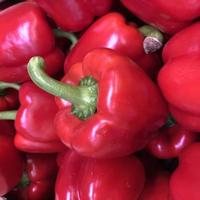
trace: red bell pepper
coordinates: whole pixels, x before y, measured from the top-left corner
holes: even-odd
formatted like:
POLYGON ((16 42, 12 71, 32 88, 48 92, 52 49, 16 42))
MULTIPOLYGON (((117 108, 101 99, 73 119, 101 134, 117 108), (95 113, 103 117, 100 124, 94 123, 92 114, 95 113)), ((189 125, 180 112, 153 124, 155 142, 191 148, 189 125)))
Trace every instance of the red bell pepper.
POLYGON ((107 12, 108 12, 112 5, 112 0, 100 0, 102 1, 94 0, 87 0, 83 1, 77 0, 59 0, 59 2, 52 0, 35 0, 44 10, 52 19, 56 22, 57 26, 61 27, 63 30, 75 32, 75 31, 79 31, 83 29, 89 25, 93 20, 95 16, 99 16, 103 15, 107 12))
POLYGON ((193 24, 184 29, 177 33, 169 39, 169 40, 165 45, 163 49, 162 56, 165 63, 174 58, 185 55, 194 54, 199 54, 200 52, 200 36, 199 38, 200 32, 200 22, 197 22, 193 24))
POLYGON ((150 142, 147 146, 148 151, 153 155, 158 158, 163 159, 169 159, 175 157, 177 157, 184 148, 185 148, 196 140, 198 135, 196 133, 186 130, 179 125, 177 124, 176 124, 169 127, 165 127, 161 128, 158 132, 159 132, 150 142))
POLYGON ((152 76, 157 72, 160 66, 159 58, 157 54, 146 54, 145 51, 146 50, 149 53, 149 51, 154 51, 152 46, 146 46, 149 44, 153 44, 148 42, 148 38, 152 38, 151 35, 155 38, 159 37, 162 41, 162 36, 156 30, 146 26, 139 28, 133 23, 129 24, 125 23, 125 18, 119 13, 110 13, 95 21, 83 34, 78 41, 67 57, 64 64, 65 72, 67 72, 72 65, 78 62, 81 62, 85 55, 90 51, 94 49, 103 47, 112 49, 121 54, 128 56, 132 59, 143 68, 146 72, 152 76), (148 37, 144 42, 144 35, 148 37), (143 45, 143 41, 146 49, 144 51, 143 45))
POLYGON ((148 143, 155 131, 165 123, 167 112, 166 106, 156 86, 140 67, 127 57, 119 54, 111 49, 96 49, 87 54, 81 63, 77 63, 71 67, 69 72, 65 75, 61 82, 56 81, 45 74, 44 69, 45 65, 44 60, 40 57, 34 57, 29 61, 28 68, 29 74, 32 80, 40 87, 50 93, 60 97, 57 102, 60 109, 55 118, 55 126, 57 130, 57 134, 65 145, 83 155, 94 157, 112 157, 123 156, 132 153, 141 149, 148 143))
POLYGON ((188 200, 190 199, 195 200, 199 200, 200 198, 199 188, 200 182, 200 170, 199 172, 200 164, 200 143, 194 143, 188 147, 180 154, 179 161, 179 165, 175 170, 172 175, 170 181, 170 189, 172 196, 173 200, 188 200))
POLYGON ((48 64, 47 69, 48 73, 52 75, 58 72, 62 68, 62 64, 64 57, 63 53, 55 47, 55 42, 54 35, 52 31, 45 18, 45 16, 41 9, 35 3, 31 2, 22 2, 9 7, 0 12, 0 24, 1 28, 0 37, 0 80, 10 82, 22 82, 28 79, 26 67, 27 62, 31 57, 35 55, 39 55, 44 56, 48 64))
POLYGON ((49 155, 43 154, 27 154, 26 157, 26 167, 20 184, 14 189, 9 193, 5 196, 10 200, 53 200, 54 198, 55 192, 54 194, 55 188, 54 190, 56 175, 57 175, 58 167, 56 163, 56 155, 52 154, 47 154, 49 155))
POLYGON ((22 84, 19 92, 20 108, 16 111, 0 112, 0 118, 7 118, 7 119, 11 118, 15 119, 15 123, 16 133, 14 142, 16 147, 21 150, 26 152, 45 153, 51 153, 64 150, 65 148, 63 144, 60 141, 56 133, 56 131, 53 125, 54 117, 58 110, 55 103, 53 96, 45 92, 37 87, 37 86, 30 82, 25 82, 27 83, 22 84), (13 114, 13 116, 9 116, 9 114, 13 114))
POLYGON ((137 200, 143 188, 145 179, 143 166, 137 158, 133 156, 105 160, 103 159, 98 160, 82 157, 70 150, 65 156, 59 170, 56 182, 56 186, 55 191, 57 200, 75 200, 82 199, 87 200, 91 199, 100 200, 104 199, 106 200, 111 199, 120 200, 124 199, 129 200, 137 200))
POLYGON ((18 107, 19 103, 18 98, 18 94, 19 86, 15 84, 8 83, 0 81, 0 111, 15 109, 18 107))
POLYGON ((172 1, 150 0, 152 1, 146 0, 121 0, 125 7, 129 9, 133 14, 143 20, 147 23, 152 25, 158 28, 162 31, 170 34, 174 34, 174 33, 179 31, 183 28, 189 25, 192 21, 200 16, 200 4, 199 0, 190 1, 186 0, 172 1))
POLYGON ((199 66, 200 64, 200 60, 199 55, 194 55, 190 54, 178 57, 177 57, 169 61, 163 66, 159 72, 158 77, 158 83, 165 98, 168 101, 171 114, 178 124, 179 124, 184 128, 191 131, 198 132, 200 131, 200 90, 198 86, 200 83, 200 70, 199 66))
POLYGON ((11 126, 10 128, 10 125, 5 121, 0 121, 0 148, 1 146, 0 155, 0 196, 2 196, 8 192, 18 184, 22 175, 24 165, 22 156, 20 152, 16 149, 13 143, 13 141, 12 132, 9 131, 13 131, 11 126))

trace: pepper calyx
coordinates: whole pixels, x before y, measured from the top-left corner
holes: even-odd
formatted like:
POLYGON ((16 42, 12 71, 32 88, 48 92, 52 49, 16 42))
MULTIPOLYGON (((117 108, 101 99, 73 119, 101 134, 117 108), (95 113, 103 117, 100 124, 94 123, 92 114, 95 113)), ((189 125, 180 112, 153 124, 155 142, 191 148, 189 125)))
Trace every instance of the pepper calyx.
POLYGON ((68 83, 64 83, 56 80, 49 76, 45 71, 45 62, 43 58, 38 56, 34 57, 33 57, 29 60, 28 67, 28 72, 30 77, 35 84, 42 89, 48 93, 61 98, 71 103, 72 105, 72 113, 80 119, 83 120, 95 113, 96 109, 96 105, 98 93, 98 86, 97 81, 90 76, 89 77, 87 76, 81 80, 80 79, 79 85, 73 85, 68 83))
POLYGON ((98 92, 98 88, 97 81, 91 76, 86 76, 80 80, 79 85, 81 87, 86 87, 87 89, 85 93, 83 92, 82 96, 83 100, 87 103, 83 104, 76 104, 72 105, 72 111, 71 113, 79 118, 79 119, 84 120, 91 116, 92 115, 96 112, 96 108, 98 92))

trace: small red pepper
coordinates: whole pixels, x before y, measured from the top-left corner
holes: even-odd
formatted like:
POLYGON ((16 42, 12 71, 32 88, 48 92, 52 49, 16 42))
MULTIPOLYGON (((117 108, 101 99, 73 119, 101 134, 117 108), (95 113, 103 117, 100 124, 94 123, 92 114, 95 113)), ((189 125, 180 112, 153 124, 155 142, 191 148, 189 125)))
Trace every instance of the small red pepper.
POLYGON ((200 143, 194 143, 188 147, 180 154, 179 159, 179 164, 178 166, 173 173, 170 180, 170 191, 172 195, 173 200, 190 200, 188 199, 195 200, 199 200, 200 198, 199 188, 200 182, 200 170, 199 172, 200 164, 200 143))
POLYGON ((164 127, 160 129, 158 134, 153 138, 147 146, 148 151, 153 155, 158 158, 163 159, 168 159, 176 157, 179 155, 181 151, 192 143, 197 139, 198 134, 195 133, 190 131, 186 130, 179 125, 175 124, 169 127, 164 127))
POLYGON ((200 32, 200 22, 197 22, 193 24, 173 35, 165 45, 163 49, 162 56, 165 63, 174 58, 185 55, 194 54, 199 54, 200 52, 200 36, 199 38, 200 32))
POLYGON ((37 86, 30 82, 25 82, 27 83, 22 84, 19 92, 20 108, 16 111, 0 112, 0 118, 15 119, 15 123, 16 133, 14 142, 16 147, 21 150, 26 152, 45 153, 51 153, 64 150, 65 148, 63 144, 60 141, 56 133, 53 123, 55 115, 58 111, 53 96, 45 92, 37 87, 37 86))
POLYGON ((40 8, 35 3, 31 2, 22 2, 9 7, 0 12, 0 24, 1 28, 0 37, 0 80, 8 82, 22 82, 28 79, 26 67, 27 62, 31 57, 35 55, 39 55, 44 56, 47 62, 47 68, 48 73, 52 75, 58 72, 62 68, 62 64, 64 57, 63 53, 55 47, 55 40, 53 32, 47 22, 44 14, 40 8), (52 64, 51 62, 55 59, 56 59, 52 64))
POLYGON ((99 16, 103 15, 108 12, 112 5, 112 0, 100 0, 102 1, 94 0, 86 0, 82 1, 78 0, 59 0, 59 4, 57 1, 51 0, 35 0, 54 21, 56 22, 57 26, 62 28, 63 30, 75 32, 83 29, 89 25, 93 20, 95 16, 99 16))
POLYGON ((55 185, 55 181, 58 169, 58 167, 56 161, 56 155, 52 154, 27 154, 26 157, 26 167, 20 184, 9 193, 5 196, 10 200, 52 200, 54 199, 55 191, 54 187, 55 185))
POLYGON ((145 179, 143 166, 139 160, 134 156, 111 159, 106 160, 102 159, 99 160, 82 157, 72 151, 66 152, 66 154, 60 167, 57 178, 55 191, 57 200, 65 200, 63 199, 72 200, 82 199, 87 200, 92 199, 99 200, 106 199, 104 200, 111 199, 120 200, 124 199, 129 200, 137 200, 143 188, 145 179))
POLYGON ((67 72, 72 65, 78 62, 81 62, 85 55, 90 51, 97 48, 110 48, 123 55, 128 56, 132 59, 143 68, 146 72, 152 76, 157 72, 160 66, 159 58, 157 54, 146 54, 145 51, 148 53, 155 50, 157 46, 155 44, 154 49, 151 45, 149 48, 148 44, 153 44, 148 41, 148 38, 153 38, 157 41, 162 41, 162 35, 156 30, 149 26, 145 26, 138 28, 134 23, 128 24, 125 22, 125 18, 119 13, 109 13, 95 21, 83 34, 78 41, 67 57, 64 64, 65 72, 67 72), (145 40, 144 40, 144 36, 147 36, 145 40), (145 48, 145 50, 143 46, 144 41, 145 48))
POLYGON ((141 149, 148 143, 154 132, 164 124, 166 119, 167 113, 166 105, 162 98, 157 87, 138 65, 135 64, 131 59, 116 52, 110 49, 96 49, 87 54, 81 63, 78 63, 72 66, 69 71, 62 80, 63 84, 51 78, 44 73, 44 69, 45 65, 44 60, 40 57, 34 57, 29 61, 28 68, 29 74, 32 80, 40 87, 50 93, 62 98, 58 102, 60 109, 55 118, 55 125, 57 130, 57 134, 65 145, 83 155, 94 157, 112 157, 123 156, 132 153, 141 149))
POLYGON ((200 90, 198 86, 200 83, 200 58, 198 54, 197 55, 187 54, 189 55, 180 56, 170 60, 163 66, 159 72, 158 77, 158 83, 165 98, 169 104, 169 108, 172 115, 176 122, 186 129, 191 131, 198 132, 200 131, 200 90))
POLYGON ((18 85, 5 82, 0 81, 0 111, 15 109, 17 108, 19 104, 18 95, 19 86, 18 85))
POLYGON ((158 28, 162 31, 171 34, 173 34, 179 31, 183 28, 187 26, 192 23, 192 21, 200 16, 200 4, 199 0, 190 1, 186 0, 172 1, 150 0, 152 1, 146 0, 121 0, 125 7, 129 9, 133 14, 143 20, 147 23, 152 25, 158 28))
POLYGON ((15 147, 13 143, 13 138, 12 136, 13 132, 13 127, 9 125, 6 121, 0 121, 0 148, 1 146, 0 155, 0 196, 2 196, 8 192, 18 184, 22 175, 24 164, 23 159, 21 154, 15 147))

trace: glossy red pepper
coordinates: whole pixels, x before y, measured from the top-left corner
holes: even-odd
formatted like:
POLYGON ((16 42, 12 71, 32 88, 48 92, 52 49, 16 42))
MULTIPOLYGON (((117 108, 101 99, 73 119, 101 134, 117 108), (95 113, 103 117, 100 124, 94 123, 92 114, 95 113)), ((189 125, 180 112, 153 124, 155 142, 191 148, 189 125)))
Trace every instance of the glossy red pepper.
POLYGON ((189 25, 194 19, 199 17, 200 9, 200 3, 198 0, 190 1, 186 0, 172 1, 150 0, 152 1, 146 0, 121 0, 125 7, 129 9, 133 14, 143 20, 147 23, 152 25, 158 28, 162 31, 170 34, 174 34, 176 32, 189 25))
POLYGON ((40 89, 31 82, 27 82, 22 85, 19 93, 19 97, 21 105, 17 112, 15 123, 16 131, 15 141, 15 145, 20 149, 27 152, 48 153, 53 152, 60 151, 64 150, 64 145, 60 142, 55 129, 53 125, 54 118, 58 110, 58 109, 54 101, 54 97, 40 89))
POLYGON ((196 133, 186 130, 179 125, 177 124, 176 124, 169 127, 164 127, 160 129, 158 134, 153 138, 147 146, 148 151, 153 155, 158 158, 163 159, 169 159, 178 156, 182 150, 188 146, 196 140, 198 135, 196 133))
POLYGON ((15 109, 17 108, 19 104, 18 95, 18 91, 20 87, 21 86, 15 85, 17 84, 12 84, 5 82, 0 81, 0 111, 15 109))
POLYGON ((29 73, 34 82, 40 87, 53 94, 61 97, 57 102, 60 109, 55 118, 55 125, 57 130, 57 134, 65 145, 83 155, 94 157, 114 157, 126 155, 142 149, 148 142, 156 130, 162 126, 165 122, 167 113, 166 106, 156 86, 140 67, 127 57, 119 54, 112 50, 108 49, 96 49, 87 54, 81 63, 77 63, 71 67, 69 72, 65 75, 61 83, 54 80, 46 75, 43 70, 45 64, 43 59, 39 57, 34 57, 29 61, 28 68, 29 73))
MULTIPOLYGON (((58 109, 55 103, 53 95, 50 95, 37 87, 37 86, 30 82, 27 82, 23 84, 22 83, 19 93, 20 106, 18 111, 13 111, 13 115, 11 118, 15 119, 15 123, 16 133, 14 141, 16 147, 21 150, 26 152, 45 153, 51 153, 64 150, 65 148, 63 144, 60 141, 56 133, 53 123, 55 115, 58 111, 58 109)), ((0 112, 0 118, 8 117, 5 114, 12 114, 12 112, 0 112)))
POLYGON ((200 52, 200 40, 199 36, 200 32, 200 22, 197 22, 193 24, 184 29, 172 36, 169 40, 165 45, 163 49, 162 56, 165 63, 174 58, 185 55, 194 54, 199 54, 200 52))
POLYGON ((1 148, 0 153, 0 196, 2 196, 8 192, 16 186, 20 181, 20 179, 22 175, 24 165, 22 156, 20 152, 16 149, 13 143, 13 136, 12 138, 13 131, 13 127, 9 125, 6 121, 0 121, 0 144, 1 148))
POLYGON ((44 10, 56 23, 58 27, 60 27, 64 30, 73 32, 82 30, 90 24, 96 16, 100 16, 106 14, 104 13, 108 12, 112 5, 112 0, 100 0, 102 1, 94 0, 87 0, 83 1, 79 0, 59 0, 59 2, 52 0, 35 0, 44 10))
MULTIPOLYGON (((85 55, 90 51, 94 49, 103 47, 112 49, 121 54, 128 56, 132 59, 143 68, 146 72, 152 76, 154 76, 158 70, 160 66, 159 58, 157 54, 146 54, 143 47, 144 37, 143 33, 148 30, 144 30, 144 27, 138 28, 134 23, 128 24, 125 22, 125 18, 119 13, 110 13, 95 21, 83 34, 78 41, 72 50, 71 50, 66 58, 64 66, 66 73, 72 65, 78 62, 81 62, 85 55)), ((152 34, 159 34, 159 38, 163 37, 156 31, 154 30, 149 31, 150 27, 148 27, 149 35, 152 34)))
POLYGON ((45 18, 45 16, 41 9, 33 2, 23 2, 14 5, 0 12, 0 25, 2 30, 0 33, 0 49, 1 53, 0 58, 0 80, 10 82, 22 82, 28 79, 26 67, 27 62, 32 56, 36 55, 40 55, 45 57, 47 64, 48 62, 47 69, 48 73, 52 75, 58 72, 62 68, 62 64, 64 57, 63 53, 55 47, 55 42, 54 35, 52 31, 45 18))
POLYGON ((55 188, 54 190, 55 181, 58 169, 58 167, 56 163, 56 155, 52 154, 27 154, 26 157, 26 166, 23 177, 22 178, 22 182, 12 191, 5 196, 10 200, 53 200, 54 198, 55 192, 54 194, 55 188))
POLYGON ((171 114, 176 121, 178 123, 184 128, 191 131, 198 132, 200 131, 200 91, 198 86, 200 81, 200 70, 199 66, 200 64, 200 60, 199 55, 194 55, 190 54, 178 57, 177 57, 169 61, 163 66, 159 72, 158 77, 158 83, 165 98, 168 101, 171 114))
POLYGON ((195 200, 199 200, 200 198, 199 188, 200 182, 200 170, 199 172, 200 165, 200 161, 199 163, 200 157, 200 143, 194 143, 188 147, 180 154, 179 161, 179 165, 175 170, 172 175, 170 181, 170 189, 172 196, 173 200, 186 200, 190 199, 195 200))
POLYGON ((120 200, 124 199, 129 200, 137 200, 143 188, 145 179, 144 174, 144 170, 142 165, 137 158, 133 156, 127 157, 118 158, 106 160, 102 159, 99 160, 82 157, 75 153, 76 152, 71 151, 66 154, 60 167, 57 178, 56 183, 56 187, 55 191, 57 200, 79 200, 81 199, 88 200, 92 199, 97 200, 106 200, 111 199, 120 200))

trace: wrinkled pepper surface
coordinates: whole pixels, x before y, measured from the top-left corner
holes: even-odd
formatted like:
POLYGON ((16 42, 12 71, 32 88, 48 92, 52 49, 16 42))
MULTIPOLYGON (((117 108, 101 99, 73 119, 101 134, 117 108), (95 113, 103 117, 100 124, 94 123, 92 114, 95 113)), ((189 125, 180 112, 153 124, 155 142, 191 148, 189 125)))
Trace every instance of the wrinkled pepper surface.
POLYGON ((94 0, 86 0, 82 1, 78 0, 59 0, 59 2, 52 0, 35 0, 44 10, 55 22, 59 28, 60 27, 66 31, 71 31, 73 32, 80 31, 89 25, 93 20, 96 16, 100 16, 106 14, 110 9, 112 5, 112 0, 100 0, 102 1, 94 0))
POLYGON ((45 18, 45 15, 39 7, 35 3, 31 2, 22 2, 9 7, 0 12, 0 25, 2 30, 0 33, 0 49, 1 53, 0 58, 0 80, 10 82, 21 82, 25 81, 29 78, 27 74, 26 64, 31 57, 35 55, 39 55, 44 56, 47 63, 47 69, 48 73, 52 75, 58 72, 62 68, 62 64, 64 57, 63 53, 58 49, 56 49, 54 35, 52 31, 45 18))
POLYGON ((57 200, 77 200, 81 199, 88 200, 92 199, 99 200, 103 199, 108 200, 112 199, 119 200, 125 199, 128 200, 137 200, 143 188, 145 179, 143 166, 139 160, 134 156, 111 159, 106 160, 102 159, 99 160, 82 157, 72 151, 66 152, 66 154, 60 167, 57 178, 55 191, 57 200))
POLYGON ((121 0, 125 7, 129 9, 133 14, 143 20, 147 23, 152 25, 158 28, 162 31, 171 34, 173 34, 179 31, 185 27, 192 23, 193 20, 199 17, 200 8, 200 4, 199 0, 190 1, 186 0, 172 1, 150 0, 152 1, 146 0, 121 0))
POLYGON ((87 54, 84 58, 82 62, 76 64, 71 67, 69 72, 65 75, 61 82, 54 80, 44 73, 45 61, 40 57, 34 57, 29 61, 28 68, 29 74, 32 80, 40 87, 48 92, 62 98, 57 98, 57 104, 60 109, 55 118, 55 126, 57 130, 57 134, 65 145, 83 155, 93 157, 114 157, 123 156, 132 153, 141 149, 148 143, 155 131, 165 123, 167 112, 165 103, 157 87, 138 65, 129 58, 109 49, 96 49, 87 54))
MULTIPOLYGON (((128 56, 132 59, 143 68, 146 72, 154 77, 160 66, 160 61, 158 55, 155 53, 150 54, 146 54, 143 46, 144 38, 143 31, 139 28, 133 23, 127 24, 124 16, 119 13, 115 13, 113 12, 105 15, 97 20, 85 31, 76 44, 72 50, 71 50, 66 58, 64 68, 66 73, 72 65, 78 62, 81 62, 85 55, 90 51, 94 49, 103 47, 112 49, 121 54, 128 56)), ((156 30, 152 30, 151 33, 152 33, 156 30)))

